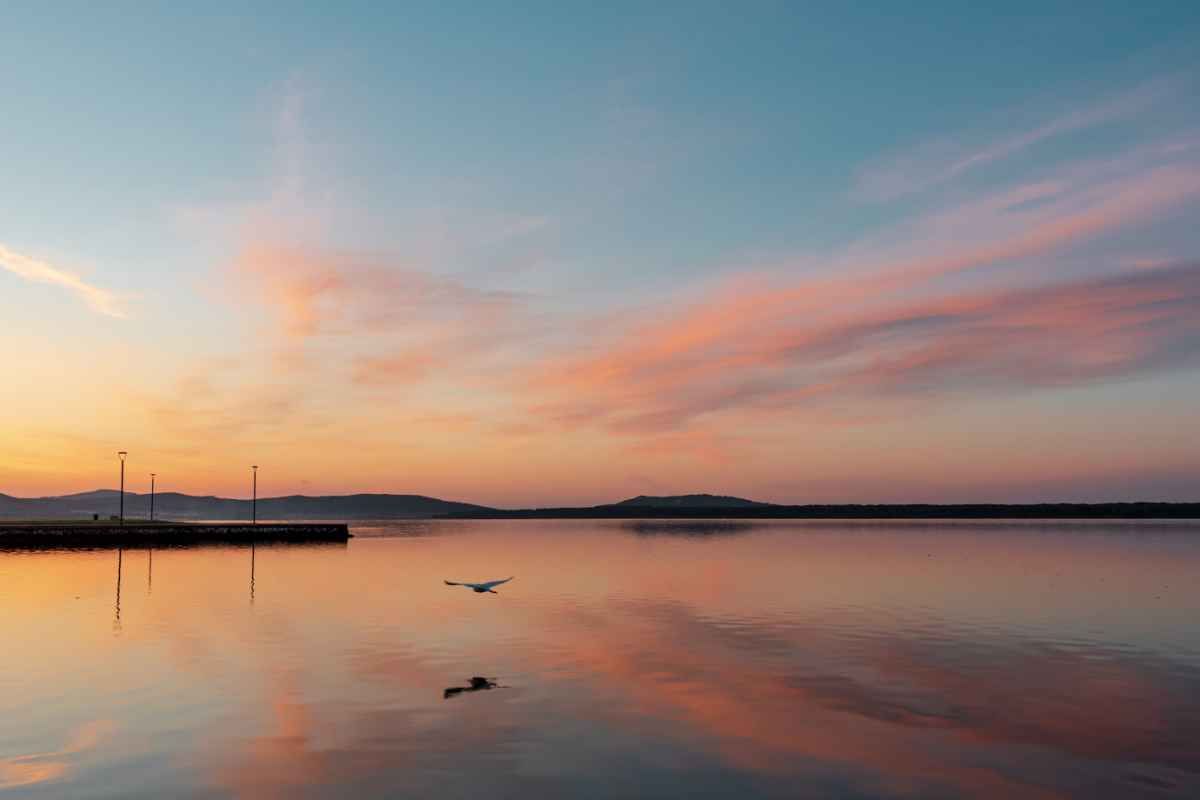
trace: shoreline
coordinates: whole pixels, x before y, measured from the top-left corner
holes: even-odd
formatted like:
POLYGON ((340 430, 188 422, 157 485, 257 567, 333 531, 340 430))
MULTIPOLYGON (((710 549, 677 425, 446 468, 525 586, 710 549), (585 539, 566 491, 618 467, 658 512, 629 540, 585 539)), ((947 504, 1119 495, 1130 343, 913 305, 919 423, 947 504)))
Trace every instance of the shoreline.
POLYGON ((1131 502, 1087 504, 1063 503, 1036 504, 842 504, 708 507, 623 505, 580 508, 550 508, 451 513, 438 518, 460 520, 507 519, 847 519, 1200 519, 1200 503, 1131 502))

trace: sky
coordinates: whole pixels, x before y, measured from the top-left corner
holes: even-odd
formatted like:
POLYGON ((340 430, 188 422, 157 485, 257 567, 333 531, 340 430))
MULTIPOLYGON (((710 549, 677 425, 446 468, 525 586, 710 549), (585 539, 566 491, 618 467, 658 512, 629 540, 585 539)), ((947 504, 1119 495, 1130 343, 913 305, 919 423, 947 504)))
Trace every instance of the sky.
POLYGON ((1200 8, 1194 3, 1008 3, 995 10, 952 4, 657 3, 381 4, 208 4, 201 10, 118 2, 10 8, 0 29, 0 354, 6 366, 0 408, 0 492, 27 497, 117 486, 117 450, 129 450, 127 488, 142 492, 155 471, 160 491, 246 496, 257 463, 260 495, 404 491, 505 506, 609 502, 629 495, 711 492, 782 502, 965 502, 1197 500, 1200 446, 1200 8))

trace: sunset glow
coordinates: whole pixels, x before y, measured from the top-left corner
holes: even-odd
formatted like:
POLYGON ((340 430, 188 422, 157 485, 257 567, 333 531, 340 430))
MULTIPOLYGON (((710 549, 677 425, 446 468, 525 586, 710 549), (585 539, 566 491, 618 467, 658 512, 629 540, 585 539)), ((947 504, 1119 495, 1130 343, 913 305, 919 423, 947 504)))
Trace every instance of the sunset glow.
POLYGON ((948 19, 938 35, 857 24, 832 9, 799 14, 784 6, 743 17, 720 5, 681 13, 597 14, 585 26, 558 5, 520 17, 503 10, 361 16, 314 12, 196 19, 166 10, 133 21, 86 7, 69 27, 35 11, 6 15, 0 38, 7 60, 0 142, 0 356, 8 366, 0 411, 0 493, 32 497, 116 486, 116 450, 128 450, 131 491, 157 472, 160 491, 247 496, 249 464, 261 464, 259 495, 406 492, 505 506, 601 503, 640 493, 720 492, 779 502, 898 502, 1194 500, 1200 465, 1200 227, 1200 76, 1195 13, 1161 14, 1134 31, 1115 9, 1094 10, 1095 37, 1060 15, 1031 22, 1022 59, 1005 47, 964 51, 976 31, 1005 27, 982 12, 948 19), (1117 35, 1128 37, 1122 57, 1101 56, 1117 35))

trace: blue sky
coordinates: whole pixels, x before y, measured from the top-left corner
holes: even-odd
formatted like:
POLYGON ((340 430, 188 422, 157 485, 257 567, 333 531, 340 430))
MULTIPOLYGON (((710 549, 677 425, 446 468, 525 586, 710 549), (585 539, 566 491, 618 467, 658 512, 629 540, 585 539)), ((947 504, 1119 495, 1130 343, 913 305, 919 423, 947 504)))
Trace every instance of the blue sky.
MULTIPOLYGON (((978 369, 939 372, 914 413, 915 391, 829 389, 855 430, 807 404, 845 363, 767 359, 772 342, 847 331, 799 301, 754 320, 747 297, 805 297, 804 282, 863 281, 836 302, 871 315, 988 292, 1032 290, 1066 282, 1094 294, 1130 270, 1175 269, 1165 288, 1189 302, 1187 265, 1200 257, 1193 178, 1200 127, 1200 9, 1193 3, 1006 4, 1002 10, 952 4, 667 4, 343 4, 320 7, 214 4, 198 10, 119 4, 52 4, 7 12, 0 39, 4 123, 0 125, 0 312, 9 321, 6 354, 23 384, 0 428, 15 455, 0 480, 31 491, 90 486, 92 469, 28 471, 40 439, 63 437, 62 453, 107 452, 115 441, 177 442, 168 454, 194 488, 221 479, 201 451, 212 434, 294 465, 280 489, 301 486, 323 442, 283 431, 319 431, 351 444, 364 435, 347 418, 423 432, 419 452, 397 457, 405 440, 344 468, 347 481, 516 502, 591 499, 658 475, 665 488, 733 490, 776 498, 796 492, 769 479, 796 466, 773 448, 772 431, 806 431, 834 463, 841 435, 885 446, 897 415, 917 414, 915 429, 936 440, 955 417, 1009 396, 1053 407, 1065 391, 1092 425, 1075 433, 1078 449, 1112 422, 1114 397, 1165 408, 1129 435, 1115 477, 1082 478, 1049 456, 1035 465, 1052 491, 1101 494, 1135 477, 1151 496, 1173 495, 1199 457, 1192 440, 1149 462, 1131 448, 1187 412, 1170 394, 1195 387, 1195 366, 1182 355, 1196 339, 1180 318, 1153 321, 1156 338, 1107 342, 1115 367, 1095 369, 1096 354, 1076 353, 1060 381, 1014 369, 1018 343, 971 340, 987 350, 978 369), (56 415, 47 399, 62 392, 46 362, 92 372, 112 404, 80 398, 56 415), (584 451, 650 465, 617 475, 577 463, 584 451), (543 488, 535 470, 561 464, 579 472, 578 480, 543 488), (532 460, 507 482, 492 475, 514 449, 532 460), (197 425, 181 431, 144 410, 174 407, 197 425), (204 408, 178 405, 200 382, 214 398, 204 408), (481 472, 454 483, 454 460, 477 459, 481 472), (693 317, 711 334, 676 346, 693 317), (663 375, 688 368, 670 387, 649 382, 640 369, 663 375), (719 383, 690 365, 725 364, 719 383), (634 352, 638 340, 663 341, 655 353, 634 352), (900 283, 876 280, 900 268, 912 274, 900 283), (389 475, 429 475, 398 487, 389 475), (30 258, 53 272, 31 278, 30 258), (429 418, 454 428, 435 436, 429 418)), ((1009 469, 969 480, 902 484, 894 497, 1014 498, 1037 494, 1009 469)), ((892 332, 852 356, 865 364, 929 342, 892 332)), ((900 462, 869 472, 871 497, 912 473, 900 462)), ((818 491, 843 498, 850 470, 818 491)), ((987 307, 1015 327, 1007 300, 987 307)), ((1055 334, 1086 338, 1077 325, 1055 334)))

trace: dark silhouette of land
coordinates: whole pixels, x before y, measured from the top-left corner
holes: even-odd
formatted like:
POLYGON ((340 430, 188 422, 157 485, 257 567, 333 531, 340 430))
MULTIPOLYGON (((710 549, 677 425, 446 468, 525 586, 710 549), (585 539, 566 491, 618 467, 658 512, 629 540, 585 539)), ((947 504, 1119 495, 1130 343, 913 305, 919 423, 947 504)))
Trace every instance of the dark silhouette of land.
MULTIPOLYGON (((687 519, 851 519, 860 518, 899 519, 971 518, 1200 519, 1200 503, 1125 502, 1103 503, 979 504, 826 504, 782 505, 718 495, 639 496, 618 502, 587 507, 501 509, 419 495, 355 494, 330 496, 297 495, 257 499, 259 520, 472 519, 531 519, 535 518, 626 519, 682 518, 687 519)), ((105 522, 118 513, 118 493, 112 489, 58 497, 20 498, 0 494, 0 519, 90 521, 94 515, 105 522)), ((157 517, 178 520, 249 520, 249 500, 158 492, 154 504, 157 517)), ((149 516, 149 494, 125 493, 126 519, 149 516)))
POLYGON ((641 495, 610 505, 625 508, 701 508, 707 509, 728 508, 763 508, 774 507, 769 503, 760 502, 737 497, 706 494, 690 494, 673 496, 649 496, 641 495))
MULTIPOLYGON (((370 494, 354 494, 331 496, 311 496, 297 495, 257 499, 257 516, 259 520, 431 518, 453 512, 486 511, 486 507, 416 495, 370 494)), ((118 513, 118 492, 114 490, 100 490, 57 497, 21 498, 0 494, 0 518, 37 519, 90 519, 97 513, 101 520, 118 513)), ((155 516, 172 519, 240 520, 250 518, 250 500, 160 492, 155 494, 155 516)), ((125 517, 149 517, 150 495, 125 492, 125 517)))
POLYGON ((534 519, 538 518, 585 519, 902 519, 1010 518, 1151 519, 1200 519, 1200 503, 1133 502, 1129 503, 965 504, 822 504, 786 505, 765 503, 733 497, 699 494, 663 497, 640 496, 616 503, 587 507, 568 507, 503 510, 492 509, 450 513, 446 517, 464 519, 534 519))

